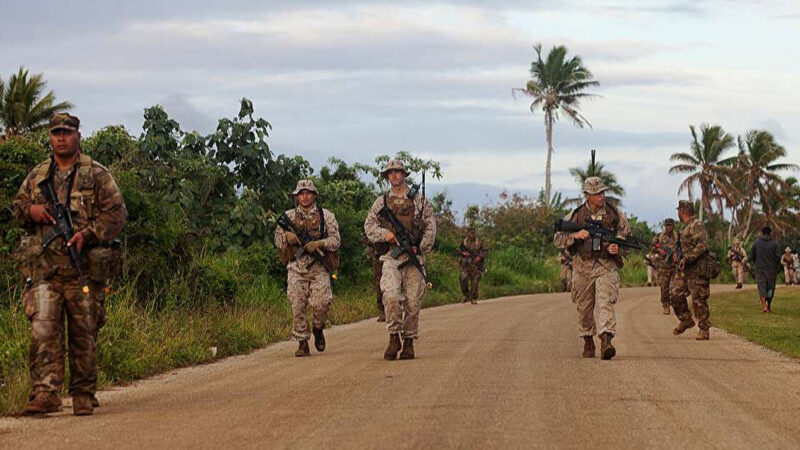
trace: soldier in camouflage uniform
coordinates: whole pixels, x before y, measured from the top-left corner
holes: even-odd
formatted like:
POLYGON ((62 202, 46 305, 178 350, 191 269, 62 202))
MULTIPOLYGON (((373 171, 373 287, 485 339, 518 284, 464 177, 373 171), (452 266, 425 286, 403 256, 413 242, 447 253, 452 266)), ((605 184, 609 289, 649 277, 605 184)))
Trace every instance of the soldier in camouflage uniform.
POLYGON ((29 234, 23 238, 16 256, 22 274, 30 279, 31 286, 25 294, 25 312, 31 322, 30 371, 32 394, 24 410, 26 414, 42 414, 58 411, 61 401, 58 396, 64 382, 64 315, 67 321, 70 374, 69 392, 73 399, 73 412, 76 416, 93 414, 92 400, 96 389, 96 332, 103 320, 101 308, 102 290, 111 265, 118 265, 113 252, 108 246, 118 235, 126 223, 127 213, 121 193, 109 171, 80 150, 79 118, 63 113, 51 117, 50 124, 51 158, 35 167, 24 181, 13 203, 14 213, 19 223, 29 234), (69 243, 58 237, 45 249, 41 240, 55 225, 52 208, 46 201, 40 183, 49 183, 61 203, 70 209, 75 234, 69 243), (85 287, 69 255, 67 246, 73 246, 80 252, 80 265, 90 277, 85 287))
POLYGON ((745 279, 747 263, 747 254, 741 246, 739 240, 734 240, 731 248, 728 252, 727 258, 731 265, 734 278, 737 284, 736 289, 742 289, 745 279))
POLYGON ((680 254, 677 271, 670 286, 670 292, 674 311, 680 322, 672 333, 677 336, 696 325, 688 305, 687 297, 691 294, 694 316, 699 327, 699 331, 696 340, 708 340, 710 336, 709 329, 711 325, 709 319, 710 315, 708 301, 710 294, 709 279, 705 278, 698 269, 700 260, 709 253, 708 235, 703 224, 694 214, 694 203, 687 201, 679 201, 678 214, 683 226, 679 236, 680 254))
POLYGON ((299 235, 276 226, 274 240, 282 261, 287 264, 287 296, 292 310, 293 322, 293 336, 298 342, 297 357, 310 356, 308 341, 311 335, 309 332, 307 310, 310 304, 313 310, 313 322, 312 330, 315 348, 320 352, 325 351, 326 344, 323 331, 328 319, 329 310, 333 300, 331 281, 331 274, 322 262, 332 255, 336 255, 341 243, 338 224, 334 215, 326 209, 320 208, 316 203, 318 192, 311 180, 300 180, 293 192, 297 206, 285 212, 298 232, 308 234, 312 240, 305 243, 302 255, 295 259, 296 252, 301 244, 299 235))
POLYGON ((786 247, 783 255, 781 259, 781 262, 784 268, 785 281, 785 285, 789 286, 794 283, 794 267, 793 260, 790 247, 786 247))
POLYGON ((388 330, 390 339, 383 358, 387 360, 395 360, 401 348, 401 336, 403 341, 400 359, 413 359, 415 355, 413 345, 418 336, 418 325, 421 303, 426 287, 422 274, 415 266, 407 262, 409 257, 416 257, 424 267, 426 253, 432 250, 436 234, 436 223, 432 207, 419 192, 409 199, 411 191, 405 180, 409 174, 401 160, 391 159, 381 172, 381 176, 387 179, 391 186, 389 192, 377 198, 370 209, 366 218, 364 228, 368 238, 373 244, 388 243, 390 250, 396 248, 397 243, 396 232, 389 223, 378 215, 383 207, 387 207, 419 244, 414 247, 416 254, 412 256, 404 253, 394 259, 389 250, 379 258, 382 263, 382 274, 380 284, 383 295, 388 330))
POLYGON ((460 257, 460 285, 463 295, 462 304, 468 301, 472 304, 476 304, 479 282, 485 270, 485 260, 488 254, 488 250, 483 242, 477 238, 475 227, 469 227, 467 231, 467 235, 462 241, 457 251, 460 257))
MULTIPOLYGON (((599 313, 599 325, 602 359, 607 360, 615 357, 616 351, 611 342, 616 333, 616 320, 614 305, 618 299, 620 278, 617 270, 623 266, 619 245, 602 243, 599 251, 593 250, 590 235, 585 229, 575 233, 557 232, 554 239, 555 245, 561 249, 567 249, 575 258, 573 262, 572 301, 577 304, 579 336, 584 339, 583 357, 590 358, 595 357, 595 346, 593 337, 598 330, 594 315, 596 308, 599 313)), ((615 230, 620 238, 627 238, 632 232, 624 213, 604 200, 607 188, 599 177, 590 177, 585 180, 583 190, 586 201, 564 219, 585 225, 589 219, 601 221, 605 228, 615 230)))
POLYGON ((675 274, 675 268, 677 263, 674 259, 677 241, 677 237, 674 228, 674 220, 670 218, 664 219, 664 230, 653 238, 650 248, 660 256, 660 262, 658 270, 658 280, 660 288, 660 296, 662 308, 665 315, 669 315, 671 302, 670 287, 671 282, 675 274))

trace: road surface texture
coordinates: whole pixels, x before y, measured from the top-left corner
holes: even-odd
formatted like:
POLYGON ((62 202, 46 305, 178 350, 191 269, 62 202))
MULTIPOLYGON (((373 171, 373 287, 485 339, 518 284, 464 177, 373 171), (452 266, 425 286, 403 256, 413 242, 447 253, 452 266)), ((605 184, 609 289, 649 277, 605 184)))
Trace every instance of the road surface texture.
MULTIPOLYGON (((68 398, 62 412, 47 418, 0 417, 0 448, 26 449, 73 448, 157 449, 200 448, 739 448, 800 448, 800 364, 713 328, 710 342, 695 341, 696 327, 678 338, 670 333, 677 319, 662 314, 656 288, 625 289, 618 304, 617 357, 611 361, 581 358, 582 342, 576 335, 576 312, 567 294, 529 295, 423 310, 416 360, 388 362, 381 358, 388 339, 383 325, 370 320, 329 330, 327 352, 306 358, 294 358, 295 343, 287 342, 213 364, 174 371, 136 384, 98 393, 103 406, 90 418, 73 417, 68 398)), ((716 293, 731 287, 713 287, 716 293)))

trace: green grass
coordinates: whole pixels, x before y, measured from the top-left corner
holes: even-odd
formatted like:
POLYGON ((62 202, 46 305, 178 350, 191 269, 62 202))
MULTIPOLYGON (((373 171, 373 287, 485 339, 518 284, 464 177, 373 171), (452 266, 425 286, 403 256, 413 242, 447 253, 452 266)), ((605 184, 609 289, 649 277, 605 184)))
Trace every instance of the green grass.
POLYGON ((773 301, 772 306, 774 312, 770 314, 761 313, 761 307, 757 292, 752 290, 732 293, 715 294, 710 298, 711 320, 713 325, 743 337, 750 341, 794 358, 800 358, 800 291, 795 288, 779 288, 773 301))

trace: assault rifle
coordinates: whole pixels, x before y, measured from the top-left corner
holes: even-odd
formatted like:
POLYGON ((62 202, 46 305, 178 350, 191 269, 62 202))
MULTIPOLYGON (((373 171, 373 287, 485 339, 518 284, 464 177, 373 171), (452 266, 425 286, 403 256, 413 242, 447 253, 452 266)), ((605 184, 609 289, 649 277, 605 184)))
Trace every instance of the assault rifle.
POLYGON ((660 244, 656 244, 656 248, 662 250, 666 253, 665 258, 668 263, 672 263, 674 264, 673 258, 675 254, 675 250, 673 249, 666 248, 659 243, 660 244))
MULTIPOLYGON (((41 191, 49 205, 49 208, 56 223, 43 235, 41 244, 46 249, 53 241, 59 237, 63 239, 65 244, 68 244, 74 236, 74 227, 71 212, 68 206, 61 203, 54 191, 51 178, 47 178, 38 184, 41 191)), ((73 245, 67 245, 67 251, 73 265, 77 270, 82 289, 85 294, 89 293, 88 282, 84 272, 79 250, 73 245)), ((72 181, 70 180, 69 184, 68 199, 71 193, 72 181)))
POLYGON ((393 229, 397 242, 397 247, 392 250, 390 254, 391 258, 395 259, 404 254, 408 254, 408 259, 404 262, 400 264, 399 269, 410 263, 419 271, 423 278, 428 289, 432 289, 433 285, 428 279, 424 269, 419 261, 417 254, 414 252, 414 248, 418 246, 418 242, 415 241, 409 232, 385 204, 378 213, 378 216, 388 221, 393 229))
MULTIPOLYGON (((467 247, 462 243, 460 245, 458 249, 460 256, 464 257, 463 253, 465 252, 469 254, 469 265, 473 265, 474 260, 481 255, 473 251, 467 247)), ((484 263, 485 259, 482 258, 480 262, 478 262, 478 265, 482 265, 484 263)))
POLYGON ((587 220, 586 225, 581 225, 574 222, 561 219, 557 219, 555 223, 555 230, 558 232, 567 232, 571 233, 586 230, 590 235, 592 239, 592 251, 601 251, 601 243, 605 242, 609 244, 615 244, 622 247, 637 249, 643 249, 643 245, 634 239, 629 240, 623 239, 617 237, 617 232, 603 227, 602 222, 593 220, 587 220))
MULTIPOLYGON (((292 221, 285 212, 276 220, 276 224, 281 227, 284 231, 293 233, 297 236, 300 243, 294 257, 295 260, 299 259, 306 252, 305 248, 306 244, 314 240, 312 236, 307 231, 301 230, 294 226, 292 221)), ((317 249, 317 251, 310 254, 316 262, 319 262, 330 273, 334 280, 338 279, 336 275, 331 269, 326 261, 324 252, 320 249, 317 249)))

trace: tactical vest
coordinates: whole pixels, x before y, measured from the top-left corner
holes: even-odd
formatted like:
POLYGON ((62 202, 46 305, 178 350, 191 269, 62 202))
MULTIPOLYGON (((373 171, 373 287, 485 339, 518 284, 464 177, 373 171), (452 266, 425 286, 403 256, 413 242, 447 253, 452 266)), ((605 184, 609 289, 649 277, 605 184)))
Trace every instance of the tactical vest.
POLYGON ((675 250, 677 242, 675 235, 670 235, 665 232, 659 233, 658 243, 662 245, 660 246, 667 247, 662 249, 668 252, 675 250))
POLYGON ((308 214, 308 215, 296 213, 293 222, 294 226, 299 230, 306 233, 314 240, 318 240, 327 238, 327 231, 325 225, 324 213, 321 208, 317 205, 316 214, 308 214))
POLYGON ((735 262, 742 262, 744 258, 742 254, 741 249, 739 250, 733 249, 731 250, 732 254, 731 259, 735 262))
MULTIPOLYGON (((599 252, 592 251, 592 238, 580 241, 575 244, 575 253, 580 256, 583 260, 600 259, 612 259, 621 262, 619 255, 615 256, 608 253, 607 245, 602 246, 599 252)), ((604 206, 604 211, 602 219, 602 226, 607 229, 613 230, 617 230, 620 220, 619 214, 616 209, 606 203, 604 206)), ((586 204, 582 204, 573 214, 573 221, 583 226, 592 218, 591 212, 586 204)))
MULTIPOLYGON (((419 215, 416 211, 415 201, 404 196, 400 197, 390 196, 386 193, 383 198, 384 204, 394 215, 403 226, 412 236, 415 242, 420 243, 422 236, 422 228, 419 215)), ((392 230, 392 226, 387 219, 379 218, 382 227, 388 230, 392 230)))

